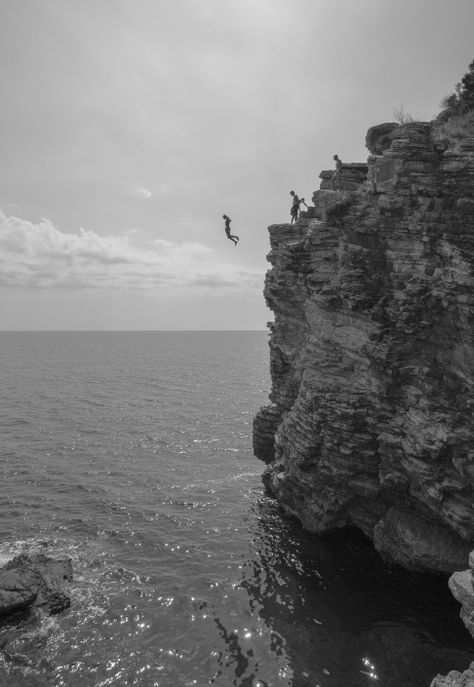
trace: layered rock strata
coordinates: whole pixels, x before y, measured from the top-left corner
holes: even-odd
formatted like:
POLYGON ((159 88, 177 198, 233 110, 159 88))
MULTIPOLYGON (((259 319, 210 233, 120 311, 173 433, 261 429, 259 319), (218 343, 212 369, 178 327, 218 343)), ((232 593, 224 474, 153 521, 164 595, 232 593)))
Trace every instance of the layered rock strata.
POLYGON ((319 176, 321 178, 320 189, 325 190, 355 190, 360 184, 364 182, 367 176, 368 169, 368 165, 364 163, 342 163, 340 178, 336 184, 333 182, 334 170, 323 170, 319 176))
POLYGON ((274 225, 269 228, 271 248, 264 294, 276 318, 270 328, 271 404, 261 410, 254 421, 254 451, 268 466, 264 474, 265 485, 287 512, 297 517, 305 528, 319 533, 354 525, 367 534, 380 552, 407 567, 447 571, 463 568, 474 543, 473 481, 474 477, 474 272, 474 134, 449 141, 433 123, 414 123, 403 126, 392 124, 370 130, 366 141, 371 153, 366 166, 344 165, 339 191, 328 188, 328 173, 322 173, 321 188, 313 194, 313 205, 295 225, 274 225))

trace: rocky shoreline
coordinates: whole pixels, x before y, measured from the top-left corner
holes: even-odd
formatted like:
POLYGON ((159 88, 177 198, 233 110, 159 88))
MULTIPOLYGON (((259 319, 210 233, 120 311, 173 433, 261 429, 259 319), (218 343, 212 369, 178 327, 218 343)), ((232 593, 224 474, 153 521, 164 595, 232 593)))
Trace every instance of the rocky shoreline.
MULTIPOLYGON (((263 408, 254 420, 254 453, 267 464, 263 482, 287 513, 297 517, 305 528, 318 534, 354 525, 364 532, 382 555, 408 568, 448 573, 463 569, 474 546, 474 169, 474 127, 455 135, 442 122, 379 125, 370 129, 365 140, 370 153, 367 163, 344 165, 337 190, 331 187, 330 172, 323 171, 311 206, 294 225, 282 224, 269 226, 271 250, 263 295, 276 318, 270 326, 271 405, 263 408)), ((473 625, 474 592, 471 572, 452 575, 450 586, 473 625)), ((469 682, 440 682, 440 676, 432 683, 438 687, 469 682)))
MULTIPOLYGON (((474 638, 474 551, 470 553, 468 570, 453 573, 449 580, 449 587, 454 596, 461 604, 461 609, 460 616, 469 632, 474 638)), ((461 673, 458 671, 452 671, 446 676, 438 675, 432 682, 431 687, 472 687, 474 684, 474 660, 469 667, 461 673)))
POLYGON ((25 636, 38 631, 43 615, 56 615, 69 607, 71 602, 69 587, 73 577, 72 559, 65 557, 56 560, 40 553, 18 555, 0 569, 0 649, 8 660, 14 663, 19 659, 25 660, 22 653, 25 636))

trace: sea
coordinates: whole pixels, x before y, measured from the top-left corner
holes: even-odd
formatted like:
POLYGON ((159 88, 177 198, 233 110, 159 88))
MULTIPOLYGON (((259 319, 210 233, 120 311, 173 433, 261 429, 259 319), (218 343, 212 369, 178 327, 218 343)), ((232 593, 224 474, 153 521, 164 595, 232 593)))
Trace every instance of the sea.
POLYGON ((0 429, 1 435, 0 564, 21 553, 41 552, 53 557, 70 556, 74 569, 70 608, 52 617, 39 612, 0 625, 0 644, 10 637, 5 651, 0 651, 0 685, 7 687, 338 687, 428 687, 435 674, 466 669, 472 658, 473 643, 459 618, 459 606, 449 592, 446 578, 412 573, 383 561, 360 533, 353 531, 318 537, 303 530, 263 490, 260 476, 265 466, 252 453, 252 418, 267 401, 270 388, 267 332, 0 332, 0 429))

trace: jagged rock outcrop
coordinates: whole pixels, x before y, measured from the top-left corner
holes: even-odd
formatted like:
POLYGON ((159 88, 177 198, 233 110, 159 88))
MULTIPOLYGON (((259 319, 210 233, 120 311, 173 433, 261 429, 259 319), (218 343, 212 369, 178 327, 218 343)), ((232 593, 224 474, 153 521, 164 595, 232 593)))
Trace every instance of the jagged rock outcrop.
POLYGON ((474 638, 474 551, 472 551, 469 557, 469 569, 459 572, 453 573, 449 580, 449 586, 453 595, 461 604, 461 610, 460 614, 463 621, 470 633, 474 638))
POLYGON ((474 687, 474 662, 462 673, 456 670, 450 671, 447 676, 438 675, 432 680, 430 687, 474 687))
POLYGON ((22 554, 13 559, 0 569, 0 619, 17 611, 32 607, 38 607, 50 613, 57 613, 70 606, 70 598, 65 583, 72 581, 72 564, 70 558, 58 559, 53 559, 41 554, 28 555, 22 554))
MULTIPOLYGON (((355 190, 360 184, 364 182, 367 176, 368 166, 364 163, 342 163, 341 177, 337 184, 337 190, 355 190)), ((321 178, 320 189, 325 190, 336 190, 332 180, 334 175, 335 169, 330 170, 323 170, 319 176, 321 178)))
POLYGON ((275 317, 270 336, 271 405, 261 410, 254 422, 254 451, 268 464, 263 481, 288 513, 295 515, 307 529, 320 533, 354 524, 369 536, 381 553, 408 567, 448 571, 461 570, 474 543, 473 479, 474 475, 474 130, 453 140, 435 123, 418 122, 371 132, 371 154, 362 178, 354 181, 355 169, 342 169, 340 190, 329 189, 327 173, 313 197, 314 204, 295 225, 282 224, 269 227, 271 247, 268 259, 272 266, 266 275, 265 298, 275 317))
MULTIPOLYGON (((469 562, 469 569, 461 572, 456 572, 449 578, 449 586, 454 596, 461 604, 461 610, 460 615, 470 633, 474 638, 474 551, 470 553, 469 562)), ((430 687, 474 687, 474 661, 463 673, 455 670, 451 671, 445 676, 437 675, 432 682, 430 687)))
POLYGON ((394 122, 390 122, 388 123, 383 123, 372 127, 367 131, 365 143, 370 153, 380 155, 391 146, 393 140, 397 135, 397 130, 400 125, 394 122))

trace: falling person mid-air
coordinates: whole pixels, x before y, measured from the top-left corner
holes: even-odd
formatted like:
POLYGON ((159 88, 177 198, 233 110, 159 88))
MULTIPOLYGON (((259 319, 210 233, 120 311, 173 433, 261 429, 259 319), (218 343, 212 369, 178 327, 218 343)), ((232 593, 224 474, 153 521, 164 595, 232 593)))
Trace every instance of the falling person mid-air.
POLYGON ((232 220, 225 214, 224 213, 223 218, 225 221, 225 232, 228 238, 232 241, 233 241, 235 246, 236 246, 238 241, 239 241, 239 237, 230 233, 230 223, 232 220))

